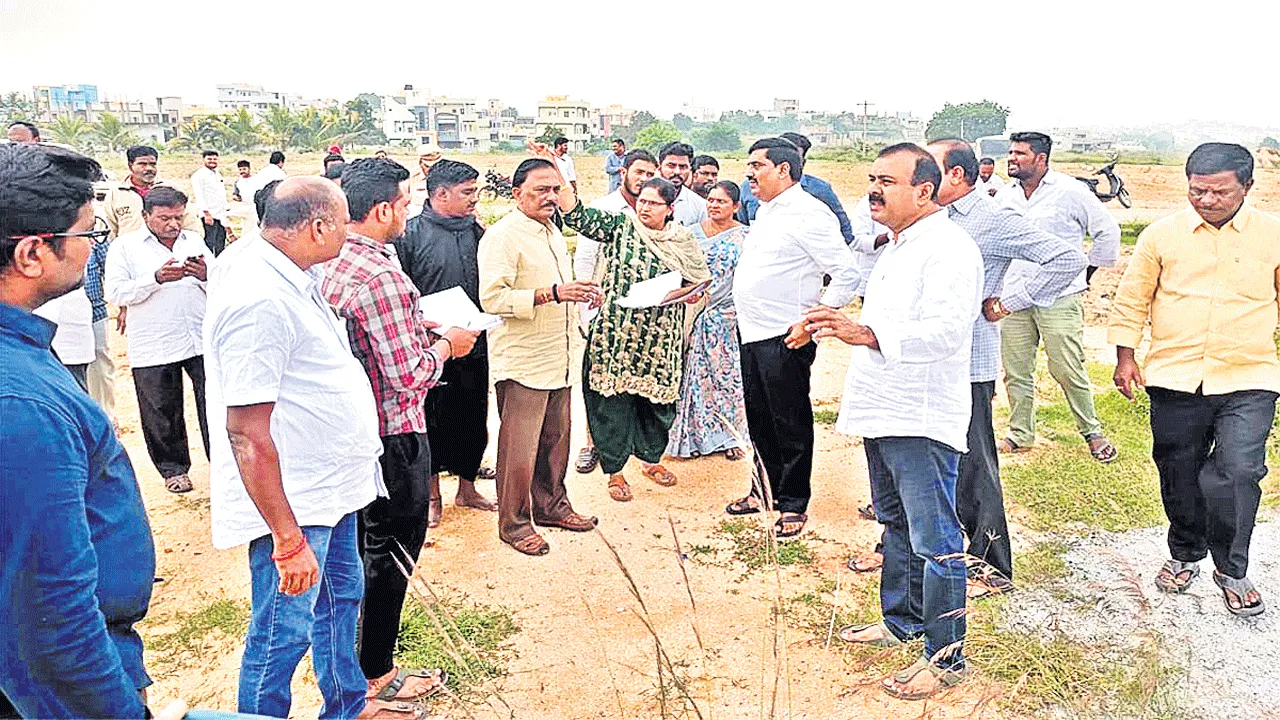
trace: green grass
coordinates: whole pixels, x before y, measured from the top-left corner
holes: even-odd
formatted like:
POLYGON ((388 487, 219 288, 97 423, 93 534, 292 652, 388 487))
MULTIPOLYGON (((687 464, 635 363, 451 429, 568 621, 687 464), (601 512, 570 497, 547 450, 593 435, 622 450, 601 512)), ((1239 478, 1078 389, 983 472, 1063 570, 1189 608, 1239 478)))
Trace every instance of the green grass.
MULTIPOLYGON (((1149 151, 1125 151, 1119 153, 1119 166, 1132 165, 1166 165, 1179 166, 1185 164, 1185 156, 1180 154, 1149 151)), ((1100 153, 1096 152, 1092 153, 1063 151, 1054 151, 1053 156, 1053 162, 1061 164, 1078 164, 1102 166, 1112 162, 1112 156, 1110 152, 1100 153)))
POLYGON ((171 631, 158 634, 147 641, 146 648, 171 660, 178 654, 198 653, 201 641, 215 631, 221 632, 225 636, 238 639, 243 638, 248 626, 250 611, 246 603, 221 598, 200 609, 190 613, 180 613, 173 618, 177 623, 177 628, 171 631))
MULTIPOLYGON (((770 565, 769 539, 766 527, 760 519, 732 519, 722 521, 718 527, 715 534, 727 540, 730 544, 733 558, 746 566, 748 572, 761 569, 770 565)), ((796 538, 777 541, 776 558, 779 566, 810 565, 815 561, 814 551, 804 540, 796 538)))
POLYGON ((1121 235, 1121 244, 1131 246, 1135 245, 1139 236, 1151 223, 1139 220, 1120 223, 1121 235))
POLYGON ((1053 540, 1037 542, 1030 550, 1014 555, 1014 576, 1019 587, 1024 588, 1051 583, 1067 576, 1068 568, 1064 556, 1069 547, 1064 542, 1053 540))
POLYGON ((834 408, 815 408, 813 412, 814 421, 818 424, 833 425, 837 422, 839 414, 839 407, 834 408))
POLYGON ((1137 403, 1130 403, 1111 388, 1111 368, 1098 363, 1087 363, 1095 389, 1106 388, 1095 396, 1095 406, 1105 432, 1120 452, 1117 461, 1104 465, 1093 460, 1056 382, 1038 383, 1037 410, 1037 433, 1054 441, 1053 447, 1038 448, 1031 454, 1002 466, 1002 480, 1009 499, 1027 511, 1029 528, 1046 531, 1063 530, 1084 526, 1115 532, 1157 525, 1164 521, 1155 468, 1150 458, 1149 405, 1143 395, 1137 403))
POLYGON ((440 604, 427 608, 410 598, 403 610, 396 652, 397 664, 405 668, 442 668, 450 674, 449 687, 458 694, 468 694, 486 682, 506 674, 505 660, 508 654, 507 640, 521 629, 508 610, 446 597, 440 604))

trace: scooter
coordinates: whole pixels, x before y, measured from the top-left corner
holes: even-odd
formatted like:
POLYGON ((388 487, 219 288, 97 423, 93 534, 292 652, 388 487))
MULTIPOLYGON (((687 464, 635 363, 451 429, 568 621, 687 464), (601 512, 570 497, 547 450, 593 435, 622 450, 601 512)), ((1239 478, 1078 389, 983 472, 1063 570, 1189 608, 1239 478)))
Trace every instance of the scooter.
POLYGON ((1124 180, 1113 170, 1118 161, 1116 156, 1111 162, 1095 172, 1094 176, 1105 176, 1109 183, 1107 192, 1099 192, 1100 179, 1096 177, 1078 177, 1074 178, 1086 184, 1099 200, 1104 203, 1116 198, 1124 208, 1131 208, 1131 199, 1129 193, 1124 187, 1124 180))

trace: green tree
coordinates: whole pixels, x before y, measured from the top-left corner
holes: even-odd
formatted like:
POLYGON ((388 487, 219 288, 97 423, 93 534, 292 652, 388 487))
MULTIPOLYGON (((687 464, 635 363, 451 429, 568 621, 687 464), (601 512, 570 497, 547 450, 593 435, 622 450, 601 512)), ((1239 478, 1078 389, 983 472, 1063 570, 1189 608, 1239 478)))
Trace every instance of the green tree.
POLYGON ((971 142, 981 137, 1004 134, 1009 113, 1009 109, 989 100, 978 102, 954 104, 948 103, 931 118, 926 129, 926 139, 931 141, 939 138, 956 137, 971 142))
POLYGON ((118 117, 111 113, 104 112, 93 126, 91 136, 95 145, 107 151, 114 152, 121 152, 138 143, 138 138, 118 117))
POLYGON ((82 151, 91 151, 92 144, 91 140, 92 128, 88 123, 78 117, 62 116, 55 119, 54 123, 47 129, 49 133, 56 142, 60 142, 82 151))
POLYGON ((352 141, 363 144, 374 145, 386 144, 387 140, 381 126, 381 102, 377 97, 370 94, 362 94, 345 104, 347 133, 352 136, 352 141))
POLYGON ((1270 136, 1263 138, 1260 144, 1260 147, 1276 150, 1280 150, 1280 141, 1270 136))
POLYGON ((288 108, 281 106, 270 106, 262 124, 262 132, 269 145, 274 149, 284 150, 292 146, 296 125, 296 119, 294 115, 288 108))
POLYGON ((678 129, 671 123, 663 121, 658 121, 646 127, 638 132, 635 139, 635 146, 648 150, 656 155, 662 147, 668 143, 682 140, 683 137, 678 129))
POLYGON ((8 92, 0 101, 0 119, 7 123, 20 120, 31 121, 33 116, 33 105, 25 96, 17 92, 8 92))
POLYGON ((696 129, 692 135, 692 142, 698 151, 709 151, 732 152, 741 150, 743 143, 739 131, 731 124, 718 122, 707 127, 696 129))
POLYGON ((673 118, 672 123, 681 133, 689 133, 695 127, 695 122, 693 118, 681 113, 677 113, 673 118))
POLYGON ((334 144, 343 144, 351 138, 342 112, 336 108, 331 108, 321 111, 314 108, 307 108, 296 115, 292 138, 292 146, 304 151, 322 151, 334 144))
POLYGON ((262 142, 262 135, 260 127, 246 109, 242 106, 237 113, 216 120, 214 129, 216 133, 220 147, 226 150, 242 152, 254 149, 262 142))
POLYGON ((535 141, 549 145, 557 138, 563 135, 564 133, 559 126, 553 124, 549 124, 544 127, 542 131, 535 139, 535 141))
POLYGON ((176 136, 166 144, 171 149, 195 152, 207 149, 224 149, 224 145, 219 130, 220 119, 216 116, 191 117, 178 126, 176 136))

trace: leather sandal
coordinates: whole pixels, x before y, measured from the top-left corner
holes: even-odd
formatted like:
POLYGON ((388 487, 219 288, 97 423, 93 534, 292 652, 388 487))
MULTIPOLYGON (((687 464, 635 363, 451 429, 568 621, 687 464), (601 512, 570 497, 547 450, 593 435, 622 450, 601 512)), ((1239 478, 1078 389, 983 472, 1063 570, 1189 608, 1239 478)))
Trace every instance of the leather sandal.
POLYGON ((533 556, 541 556, 545 555, 549 552, 550 548, 549 544, 540 536, 535 533, 510 544, 516 550, 526 555, 533 556))
POLYGON ((553 527, 567 530, 575 532, 588 532, 594 529, 598 524, 598 518, 594 516, 585 516, 575 512, 571 512, 557 520, 541 521, 534 521, 539 525, 543 527, 553 527))
POLYGON ((1239 617, 1252 617, 1262 614, 1265 610, 1265 606, 1255 586, 1246 578, 1237 579, 1223 574, 1215 570, 1212 575, 1213 581, 1222 590, 1224 606, 1232 614, 1239 617), (1260 597, 1255 603, 1246 604, 1246 599, 1249 593, 1257 593, 1260 597), (1236 604, 1232 603, 1233 599, 1236 604))
POLYGON ((642 475, 663 487, 671 487, 677 485, 677 479, 676 475, 659 463, 659 464, 646 465, 642 466, 642 475))
POLYGON ((633 498, 630 488, 622 474, 615 474, 610 477, 608 483, 608 490, 611 498, 616 501, 621 502, 630 502, 633 498))
POLYGON ((1155 578, 1155 584, 1159 590, 1168 593, 1184 593, 1201 572, 1198 563, 1192 562, 1184 562, 1170 559, 1162 565, 1155 578))
POLYGON ((967 675, 967 667, 958 669, 944 669, 922 657, 909 667, 884 680, 882 687, 887 694, 898 699, 911 701, 927 699, 942 691, 959 684, 967 675), (916 677, 921 672, 928 672, 936 678, 938 683, 932 690, 913 692, 899 686, 904 686, 916 677))
POLYGON ((837 635, 843 642, 887 648, 898 647, 904 643, 882 622, 857 625, 848 625, 840 628, 837 635), (871 640, 856 640, 852 638, 859 633, 877 627, 882 631, 882 637, 871 640))

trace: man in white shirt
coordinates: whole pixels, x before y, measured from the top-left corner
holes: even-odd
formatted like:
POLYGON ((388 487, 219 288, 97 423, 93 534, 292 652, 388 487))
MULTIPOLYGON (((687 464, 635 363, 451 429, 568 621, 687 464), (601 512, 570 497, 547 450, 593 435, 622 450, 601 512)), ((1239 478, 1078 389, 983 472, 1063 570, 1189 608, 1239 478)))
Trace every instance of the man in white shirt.
POLYGON ((992 197, 1006 184, 1003 178, 995 174, 995 160, 989 157, 983 157, 979 162, 979 173, 978 180, 975 187, 978 191, 992 197))
POLYGON ((206 419, 201 331, 206 302, 205 285, 212 255, 202 239, 182 227, 187 204, 187 195, 171 187, 153 187, 143 201, 143 229, 117 237, 108 252, 104 286, 106 299, 129 312, 127 326, 128 355, 137 394, 140 420, 149 455, 171 492, 182 493, 193 489, 188 473, 191 465, 184 411, 183 372, 191 379, 206 457, 209 449, 209 433, 206 419))
POLYGON ((192 174, 190 179, 192 187, 192 199, 204 225, 204 241, 215 257, 221 254, 227 242, 227 222, 230 207, 227 199, 223 177, 218 173, 219 155, 216 150, 206 150, 202 152, 203 166, 192 174))
POLYGON ((562 137, 557 137, 553 142, 553 151, 556 163, 564 179, 570 183, 576 193, 577 192, 576 171, 572 158, 568 156, 569 144, 568 138, 562 137))
POLYGON ((89 393, 88 369, 96 356, 92 306, 83 286, 37 307, 33 313, 58 325, 51 344, 56 357, 70 372, 82 389, 89 393))
POLYGON ((210 485, 213 545, 220 550, 248 543, 253 608, 240 670, 238 712, 275 717, 290 716, 290 678, 310 647, 327 717, 362 718, 388 708, 386 702, 366 700, 367 684, 356 653, 357 625, 364 588, 357 536, 357 511, 386 494, 378 475, 378 458, 382 450, 375 400, 369 379, 350 349, 346 328, 320 295, 320 264, 336 257, 345 242, 348 206, 337 185, 318 177, 299 177, 283 181, 263 207, 262 237, 244 249, 221 283, 213 288, 202 335, 209 374, 209 408, 214 430, 210 485))
POLYGON ((866 284, 877 257, 877 249, 888 239, 889 229, 872 218, 868 197, 864 196, 856 204, 850 217, 850 221, 854 239, 850 246, 854 251, 862 281, 857 293, 860 298, 865 295, 866 284))
POLYGON ((891 229, 893 237, 875 263, 858 323, 836 308, 815 308, 806 315, 807 329, 815 339, 834 337, 853 346, 837 431, 863 437, 877 518, 883 526, 884 563, 881 580, 882 623, 842 628, 839 636, 846 641, 888 647, 924 637, 923 657, 903 672, 885 679, 883 690, 902 699, 923 699, 962 680, 967 670, 961 648, 965 637, 966 576, 961 528, 954 505, 959 458, 967 449, 970 403, 969 369, 974 323, 982 307, 983 265, 977 245, 937 204, 942 175, 932 156, 914 144, 904 143, 885 148, 872 166, 869 201, 873 217, 891 229))
MULTIPOLYGON (((805 311, 820 302, 839 309, 852 299, 860 281, 854 258, 841 233, 837 219, 825 205, 799 187, 804 162, 795 146, 784 139, 766 138, 751 145, 746 175, 752 193, 763 202, 745 238, 732 289, 738 314, 745 407, 758 468, 769 479, 769 497, 781 513, 777 523, 778 537, 798 536, 807 520, 814 441, 813 417, 810 402, 810 370, 817 351, 802 323, 805 311), (832 276, 824 293, 824 275, 832 276)), ((751 494, 725 508, 731 515, 759 512, 767 495, 761 483, 753 483, 751 494)))
MULTIPOLYGON (((1039 343, 1043 340, 1051 376, 1059 383, 1091 455, 1100 462, 1111 462, 1118 456, 1115 448, 1104 434, 1095 410, 1091 382, 1085 366, 1083 335, 1083 298, 1096 267, 1114 265, 1118 257, 1121 236, 1117 223, 1085 184, 1049 168, 1052 140, 1039 132, 1012 133, 1008 161, 1011 182, 996 194, 997 203, 1018 211, 1043 230, 1082 250, 1085 235, 1093 237, 1087 266, 1049 307, 1032 307, 1012 314, 1001 322, 1002 356, 1011 408, 1010 435, 999 443, 1001 452, 1021 452, 1033 447, 1035 441, 1034 374, 1039 343)), ((1007 297, 1021 292, 1039 269, 1035 264, 1017 260, 1009 266, 1001 295, 1007 297)))
POLYGON ((661 150, 658 159, 660 176, 678 186, 680 190, 676 202, 672 207, 676 222, 687 227, 700 223, 707 218, 706 200, 690 189, 692 181, 694 149, 689 144, 681 142, 667 143, 661 150))

